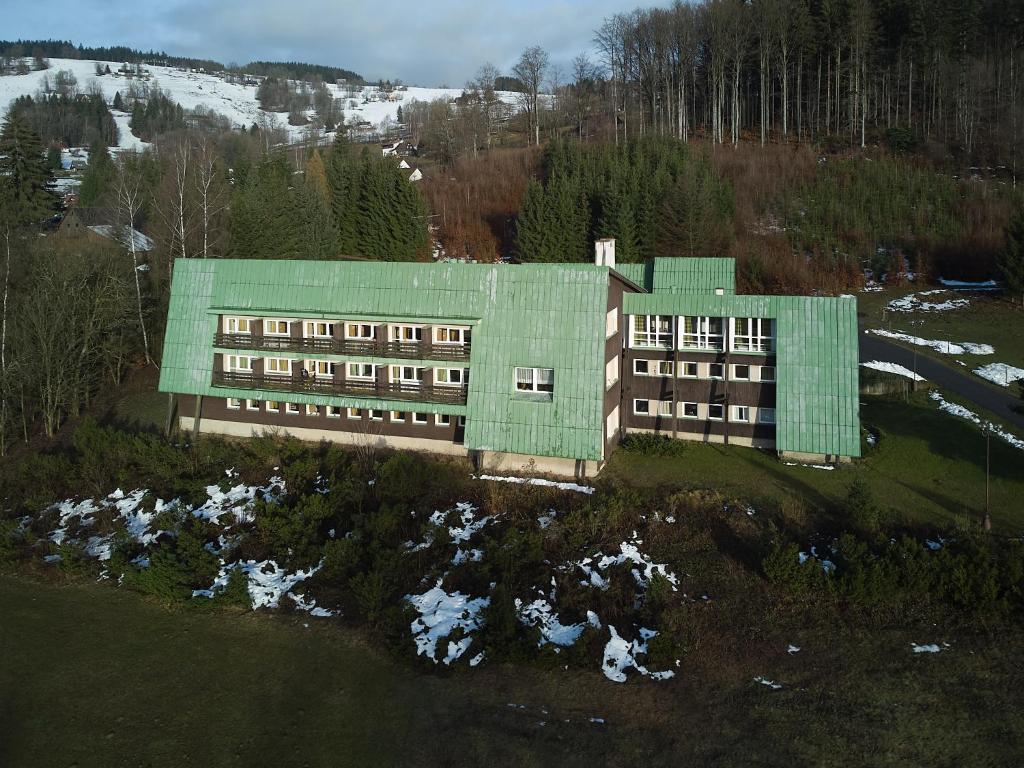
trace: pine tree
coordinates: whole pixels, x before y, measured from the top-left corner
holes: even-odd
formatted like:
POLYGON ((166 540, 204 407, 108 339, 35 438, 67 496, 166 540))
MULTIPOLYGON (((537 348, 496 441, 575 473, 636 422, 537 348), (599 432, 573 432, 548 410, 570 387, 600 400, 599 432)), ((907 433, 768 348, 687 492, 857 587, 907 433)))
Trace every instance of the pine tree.
POLYGON ((1005 232, 1006 242, 1004 247, 997 258, 997 267, 1002 278, 1006 292, 1015 298, 1019 297, 1024 306, 1024 211, 1021 211, 1011 222, 1005 232))
POLYGON ((325 168, 325 177, 330 191, 331 205, 338 241, 338 252, 348 255, 357 254, 356 224, 358 220, 358 201, 361 179, 360 170, 353 158, 348 142, 340 131, 327 157, 325 168))
POLYGON ((18 114, 9 114, 0 133, 0 181, 7 189, 5 195, 7 214, 16 226, 40 222, 52 214, 56 208, 56 199, 47 187, 52 175, 47 167, 42 145, 38 137, 18 114))
POLYGON ((322 198, 326 204, 330 205, 330 190, 327 179, 325 166, 322 158, 318 150, 314 150, 312 154, 307 162, 305 172, 305 179, 311 186, 322 198))
POLYGON ((79 190, 79 201, 82 206, 89 207, 97 205, 113 189, 113 185, 116 174, 116 169, 106 146, 103 142, 95 141, 91 146, 89 152, 89 163, 83 177, 81 186, 79 190))
POLYGON ((124 106, 122 97, 119 90, 115 94, 112 104, 112 109, 120 111, 124 111, 124 106))
POLYGON ((548 234, 545 213, 545 190, 539 182, 532 180, 526 188, 517 219, 516 250, 519 260, 532 262, 549 260, 545 241, 548 234))

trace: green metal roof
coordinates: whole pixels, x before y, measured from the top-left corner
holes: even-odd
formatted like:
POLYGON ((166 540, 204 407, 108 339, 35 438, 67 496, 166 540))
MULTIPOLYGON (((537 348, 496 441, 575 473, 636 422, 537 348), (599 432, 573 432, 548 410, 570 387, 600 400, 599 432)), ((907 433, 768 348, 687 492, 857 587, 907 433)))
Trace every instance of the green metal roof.
MULTIPOLYGON (((178 259, 175 264, 160 380, 161 391, 222 397, 260 397, 260 393, 211 387, 217 314, 210 308, 231 307, 234 311, 288 316, 303 311, 345 319, 349 316, 410 317, 441 320, 455 317, 480 320, 474 325, 465 442, 467 448, 580 459, 599 459, 603 456, 604 335, 609 273, 606 267, 582 264, 487 265, 353 262, 178 259), (517 365, 555 369, 555 393, 550 403, 514 397, 514 369, 517 365)), ((309 399, 341 406, 413 409, 410 404, 337 397, 318 397, 309 399)), ((416 405, 414 410, 456 412, 458 407, 416 405)), ((305 403, 307 396, 288 397, 305 403)))
POLYGON ((695 315, 772 318, 776 320, 777 390, 776 417, 776 446, 779 451, 854 456, 860 456, 858 393, 858 341, 855 298, 733 295, 720 296, 659 293, 650 294, 625 294, 624 313, 630 314, 695 315))
POLYGON ((652 293, 696 294, 714 294, 717 289, 722 289, 726 295, 735 294, 735 262, 734 258, 671 257, 655 259, 641 264, 619 264, 614 268, 623 276, 652 293))

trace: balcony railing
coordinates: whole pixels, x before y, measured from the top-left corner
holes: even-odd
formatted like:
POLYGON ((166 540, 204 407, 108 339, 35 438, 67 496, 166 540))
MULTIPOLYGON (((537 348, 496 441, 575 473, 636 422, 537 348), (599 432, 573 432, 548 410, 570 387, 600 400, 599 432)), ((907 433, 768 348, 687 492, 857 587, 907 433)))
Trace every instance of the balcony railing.
POLYGON ((317 394, 354 397, 365 397, 417 402, 423 402, 461 405, 466 403, 467 389, 459 386, 421 385, 407 383, 388 383, 349 381, 338 381, 328 378, 308 378, 304 380, 296 377, 288 376, 262 375, 243 372, 225 372, 215 371, 213 375, 213 386, 249 390, 278 391, 285 393, 317 394))
POLYGON ((436 344, 421 342, 390 342, 379 340, 320 338, 300 338, 245 334, 217 333, 214 342, 215 347, 244 350, 285 351, 318 354, 329 354, 448 361, 468 361, 470 354, 470 344, 436 344))

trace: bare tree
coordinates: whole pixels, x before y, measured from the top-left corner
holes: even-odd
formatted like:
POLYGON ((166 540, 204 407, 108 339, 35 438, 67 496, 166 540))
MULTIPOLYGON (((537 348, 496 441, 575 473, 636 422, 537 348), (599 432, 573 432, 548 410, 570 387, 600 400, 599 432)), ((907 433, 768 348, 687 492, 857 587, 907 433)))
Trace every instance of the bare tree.
POLYGON ((540 130, 539 125, 539 94, 549 63, 549 56, 540 46, 533 46, 523 51, 518 62, 513 68, 513 74, 523 85, 526 90, 523 95, 523 105, 528 117, 534 137, 534 144, 539 145, 540 130))
POLYGON ((123 242, 131 257, 136 291, 138 317, 146 364, 155 364, 150 354, 148 334, 145 323, 139 273, 141 265, 138 256, 136 231, 134 227, 143 205, 142 183, 140 170, 133 153, 121 153, 118 159, 116 182, 117 211, 123 231, 123 242))
POLYGON ((202 258, 208 258, 211 254, 211 224, 227 209, 227 190, 220 176, 215 148, 212 141, 204 135, 198 139, 196 150, 195 177, 194 181, 198 198, 198 214, 201 237, 200 254, 202 258))

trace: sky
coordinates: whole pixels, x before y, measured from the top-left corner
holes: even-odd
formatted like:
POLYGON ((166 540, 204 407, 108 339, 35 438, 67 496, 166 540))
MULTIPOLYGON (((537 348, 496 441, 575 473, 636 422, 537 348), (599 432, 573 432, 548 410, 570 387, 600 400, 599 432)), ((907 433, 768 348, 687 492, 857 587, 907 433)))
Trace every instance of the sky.
POLYGON ((585 50, 596 59, 592 38, 603 19, 616 13, 658 3, 623 0, 517 0, 511 3, 494 0, 379 0, 375 2, 347 2, 336 0, 49 0, 44 1, 0 0, 0 37, 7 39, 64 39, 87 45, 124 45, 239 64, 254 60, 291 60, 339 66, 355 71, 369 79, 400 79, 411 85, 461 87, 488 60, 507 73, 525 47, 538 44, 548 51, 552 61, 567 76, 573 57, 585 50))

